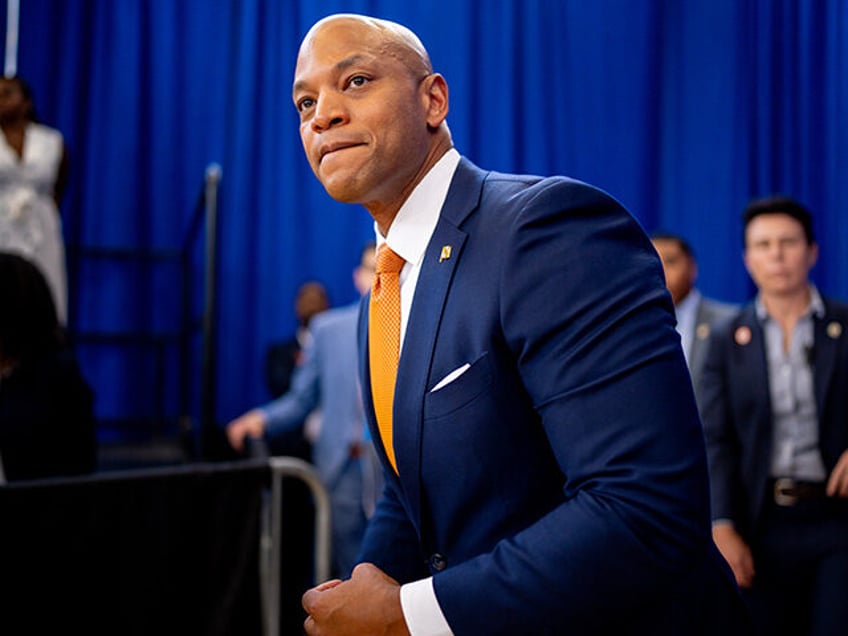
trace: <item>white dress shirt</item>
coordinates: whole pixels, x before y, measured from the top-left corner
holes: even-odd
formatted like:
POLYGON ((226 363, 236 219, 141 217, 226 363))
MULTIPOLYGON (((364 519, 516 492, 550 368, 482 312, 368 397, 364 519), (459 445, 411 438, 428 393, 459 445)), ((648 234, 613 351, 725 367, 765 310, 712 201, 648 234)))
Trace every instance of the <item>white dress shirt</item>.
MULTIPOLYGON (((378 247, 384 242, 406 262, 400 274, 401 310, 401 322, 400 345, 402 355, 406 329, 418 278, 426 249, 434 231, 452 179, 460 158, 459 152, 451 148, 429 171, 403 204, 391 225, 386 238, 381 235, 375 223, 378 247)), ((436 598, 431 577, 401 586, 401 604, 405 620, 412 636, 453 636, 436 598)))

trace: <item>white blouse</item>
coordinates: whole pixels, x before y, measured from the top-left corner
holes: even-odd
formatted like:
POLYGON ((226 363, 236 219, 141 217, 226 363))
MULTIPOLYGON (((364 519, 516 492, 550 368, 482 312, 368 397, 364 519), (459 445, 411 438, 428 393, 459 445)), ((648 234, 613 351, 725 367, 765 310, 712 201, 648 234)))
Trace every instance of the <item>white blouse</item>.
POLYGON ((0 134, 0 250, 15 252, 32 260, 42 271, 52 291, 60 323, 65 324, 67 316, 67 290, 65 257, 61 220, 53 197, 63 153, 64 144, 62 135, 58 130, 36 123, 29 123, 25 131, 22 158, 8 143, 4 134, 0 134))

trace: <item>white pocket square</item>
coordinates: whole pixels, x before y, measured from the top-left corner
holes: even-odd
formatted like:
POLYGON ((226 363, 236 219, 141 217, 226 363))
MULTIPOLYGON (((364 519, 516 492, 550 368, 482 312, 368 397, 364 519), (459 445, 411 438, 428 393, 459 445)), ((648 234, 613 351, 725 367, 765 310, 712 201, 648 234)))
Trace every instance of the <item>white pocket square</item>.
POLYGON ((458 378, 470 368, 470 363, 466 363, 460 367, 450 372, 443 378, 431 389, 431 393, 438 391, 458 378))

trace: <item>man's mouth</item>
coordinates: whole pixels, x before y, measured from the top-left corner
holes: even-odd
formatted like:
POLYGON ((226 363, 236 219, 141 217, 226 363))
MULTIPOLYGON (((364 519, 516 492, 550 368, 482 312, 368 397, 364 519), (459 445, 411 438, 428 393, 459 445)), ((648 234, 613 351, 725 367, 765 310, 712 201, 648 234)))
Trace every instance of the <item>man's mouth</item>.
POLYGON ((325 157, 339 151, 363 145, 362 143, 350 141, 340 141, 324 144, 319 148, 319 163, 323 161, 325 157))

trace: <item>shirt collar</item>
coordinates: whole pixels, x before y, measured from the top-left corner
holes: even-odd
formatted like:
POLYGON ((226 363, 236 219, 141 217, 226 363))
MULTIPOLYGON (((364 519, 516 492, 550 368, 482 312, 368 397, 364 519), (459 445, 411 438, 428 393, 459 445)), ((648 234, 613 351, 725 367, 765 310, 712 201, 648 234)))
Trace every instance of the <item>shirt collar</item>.
POLYGON ((693 312, 695 311, 701 298, 701 295, 697 288, 693 287, 685 297, 675 306, 675 310, 678 315, 693 312))
POLYGON ((413 266, 419 266, 436 225, 456 168, 461 158, 456 149, 451 148, 439 160, 422 179, 402 205, 391 225, 387 237, 382 237, 375 221, 374 225, 378 246, 385 241, 392 250, 413 266))
MULTIPOLYGON (((823 300, 815 285, 809 283, 810 297, 810 302, 804 315, 819 318, 823 317, 825 312, 825 308, 823 300)), ((764 322, 770 318, 760 293, 755 297, 755 310, 757 318, 760 322, 764 322)))

